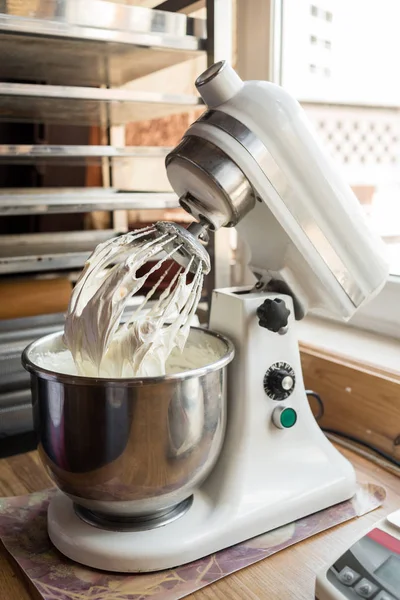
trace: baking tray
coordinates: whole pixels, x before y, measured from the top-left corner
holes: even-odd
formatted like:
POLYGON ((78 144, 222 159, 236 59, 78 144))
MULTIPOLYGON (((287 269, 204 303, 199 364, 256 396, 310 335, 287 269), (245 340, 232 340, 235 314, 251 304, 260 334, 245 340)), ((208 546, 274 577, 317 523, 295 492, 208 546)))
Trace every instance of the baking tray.
POLYGON ((173 193, 121 192, 113 189, 97 188, 80 188, 70 189, 66 188, 8 189, 2 188, 0 192, 0 216, 48 214, 59 213, 76 213, 89 212, 101 210, 110 211, 118 210, 167 209, 179 208, 178 197, 173 193))
POLYGON ((10 436, 33 431, 34 425, 31 392, 29 388, 25 389, 17 390, 10 392, 0 393, 0 439, 10 436))
POLYGON ((118 148, 118 147, 103 145, 89 145, 85 146, 69 145, 5 145, 0 144, 0 163, 13 164, 45 164, 74 165, 81 166, 84 164, 102 165, 104 158, 109 158, 116 162, 119 160, 132 159, 160 159, 164 160, 171 148, 162 147, 140 146, 129 146, 118 148))
MULTIPOLYGON (((19 145, 0 145, 0 164, 22 165, 27 164, 68 167, 96 165, 113 169, 113 186, 125 191, 146 192, 172 192, 165 167, 165 158, 170 150, 169 148, 143 146, 118 148, 110 146, 77 146, 19 145)), ((64 178, 61 170, 59 182, 61 187, 67 182, 64 178)))
POLYGON ((0 83, 0 120, 16 122, 42 122, 75 125, 121 125, 131 122, 160 118, 167 115, 188 112, 204 105, 200 97, 194 95, 166 94, 155 92, 143 92, 124 88, 116 89, 13 83, 0 83))
POLYGON ((118 86, 158 70, 195 57, 205 50, 206 40, 206 23, 204 19, 195 19, 182 14, 98 0, 38 0, 34 4, 25 2, 0 2, 0 40, 2 59, 0 65, 0 79, 40 81, 58 84, 100 86, 98 85, 118 86))
POLYGON ((10 274, 82 268, 87 258, 98 244, 112 237, 117 236, 119 232, 112 230, 83 231, 14 235, 6 235, 0 236, 0 274, 10 274))
POLYGON ((23 388, 29 388, 29 375, 22 366, 21 361, 21 354, 24 348, 33 341, 38 338, 62 329, 64 325, 65 317, 60 313, 55 314, 41 315, 12 319, 0 320, 0 394, 23 388))
POLYGON ((33 429, 32 412, 32 405, 29 374, 23 367, 21 361, 21 354, 25 347, 35 340, 43 336, 63 329, 65 318, 63 314, 50 314, 6 320, 0 320, 0 438, 33 429))

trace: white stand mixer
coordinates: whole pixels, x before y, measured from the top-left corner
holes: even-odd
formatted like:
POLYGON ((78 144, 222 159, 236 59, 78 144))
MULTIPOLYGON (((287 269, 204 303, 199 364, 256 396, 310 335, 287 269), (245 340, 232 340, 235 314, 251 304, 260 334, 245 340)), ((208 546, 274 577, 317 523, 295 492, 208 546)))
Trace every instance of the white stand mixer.
POLYGON ((310 132, 299 105, 278 86, 265 82, 243 82, 225 62, 214 64, 196 82, 209 110, 189 128, 180 144, 167 157, 167 174, 183 205, 207 230, 234 225, 247 243, 251 256, 249 266, 259 281, 254 288, 214 290, 209 327, 233 340, 237 354, 229 367, 227 427, 222 449, 216 464, 206 481, 194 492, 192 505, 181 517, 161 527, 134 532, 108 531, 84 522, 75 514, 71 500, 60 493, 50 504, 48 516, 49 535, 58 549, 72 559, 95 568, 125 572, 156 571, 188 563, 353 497, 356 485, 354 469, 326 438, 313 418, 304 389, 295 323, 313 308, 346 320, 381 289, 389 274, 383 257, 383 245, 369 231, 357 201, 326 158, 310 132))

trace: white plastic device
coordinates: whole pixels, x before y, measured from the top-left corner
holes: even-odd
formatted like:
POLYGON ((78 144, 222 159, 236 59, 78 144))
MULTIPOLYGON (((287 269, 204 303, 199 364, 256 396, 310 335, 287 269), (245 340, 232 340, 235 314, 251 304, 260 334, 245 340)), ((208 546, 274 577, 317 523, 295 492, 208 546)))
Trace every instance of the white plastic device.
POLYGON ((266 82, 243 82, 227 63, 217 63, 198 78, 198 88, 210 110, 188 129, 181 143, 167 156, 167 174, 184 207, 208 227, 236 226, 250 250, 249 265, 260 281, 257 288, 226 289, 213 291, 209 328, 228 336, 235 344, 235 358, 229 367, 227 425, 222 451, 212 472, 194 493, 193 504, 182 517, 162 527, 132 533, 108 531, 84 523, 75 513, 71 501, 61 494, 52 499, 48 514, 49 535, 58 549, 72 559, 95 568, 118 571, 150 571, 176 567, 261 534, 348 499, 356 492, 355 470, 322 433, 311 412, 304 389, 295 322, 314 307, 347 320, 382 288, 389 274, 382 242, 369 231, 358 202, 312 135, 300 106, 282 88, 266 82))
POLYGON ((359 600, 363 598, 377 600, 400 600, 400 509, 385 517, 368 530, 364 535, 334 559, 330 565, 323 568, 317 575, 315 597, 319 600, 359 600))

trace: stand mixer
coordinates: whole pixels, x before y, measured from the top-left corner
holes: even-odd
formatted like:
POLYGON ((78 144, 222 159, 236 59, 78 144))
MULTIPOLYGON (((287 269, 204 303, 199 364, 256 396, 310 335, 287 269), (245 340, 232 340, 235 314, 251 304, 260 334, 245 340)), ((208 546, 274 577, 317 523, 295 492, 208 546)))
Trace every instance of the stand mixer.
MULTIPOLYGON (((368 230, 360 205, 313 137, 300 105, 279 86, 263 81, 244 82, 224 60, 211 66, 195 83, 208 109, 187 131, 179 144, 166 158, 167 174, 183 208, 197 220, 185 233, 191 253, 204 252, 198 239, 222 227, 235 227, 249 248, 249 266, 257 281, 254 286, 213 290, 209 328, 234 343, 235 357, 228 346, 224 361, 228 371, 227 390, 223 379, 214 379, 220 400, 227 395, 227 411, 215 420, 214 458, 201 478, 196 475, 202 464, 193 465, 193 486, 171 500, 169 517, 159 520, 157 511, 146 513, 146 519, 124 520, 129 514, 121 509, 114 519, 105 519, 102 507, 89 513, 76 506, 81 502, 69 494, 59 493, 51 500, 48 512, 48 529, 51 540, 62 553, 78 562, 101 569, 123 572, 157 571, 185 564, 351 498, 357 486, 352 465, 339 453, 320 430, 309 407, 303 383, 295 322, 313 310, 346 320, 380 291, 388 276, 382 242, 368 230)), ((43 397, 60 399, 60 392, 52 389, 54 378, 39 372, 32 360, 32 353, 25 351, 23 364, 32 372, 34 405, 43 397)), ((56 457, 43 458, 59 484, 62 476, 56 457)))

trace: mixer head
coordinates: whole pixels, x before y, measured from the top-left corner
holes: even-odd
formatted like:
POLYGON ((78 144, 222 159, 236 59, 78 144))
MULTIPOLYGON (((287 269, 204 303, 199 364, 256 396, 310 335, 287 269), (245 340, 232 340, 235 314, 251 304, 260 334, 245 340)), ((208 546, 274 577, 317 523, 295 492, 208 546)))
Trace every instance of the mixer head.
POLYGON ((213 65, 197 78, 196 86, 208 109, 188 129, 180 142, 166 157, 167 176, 184 209, 202 224, 207 223, 211 231, 224 227, 235 227, 248 249, 249 267, 262 287, 275 291, 283 290, 295 299, 296 315, 299 319, 313 309, 348 320, 358 308, 377 294, 388 278, 388 268, 383 241, 372 232, 357 198, 317 138, 301 105, 280 86, 266 81, 243 81, 227 62, 221 61, 213 65))
MULTIPOLYGON (((211 230, 217 230, 221 227, 234 227, 255 207, 256 194, 251 181, 240 168, 235 160, 235 153, 226 152, 216 141, 196 133, 196 124, 205 124, 210 129, 223 131, 227 116, 222 112, 216 112, 208 110, 188 130, 181 141, 166 157, 166 168, 168 177, 173 188, 178 195, 181 206, 197 220, 208 225, 211 230)), ((219 89, 226 85, 226 75, 233 77, 235 85, 241 81, 224 60, 213 65, 197 78, 196 86, 203 98, 209 105, 219 100, 210 90, 210 85, 217 81, 219 89)), ((238 120, 231 136, 242 142, 243 131, 238 120)))

